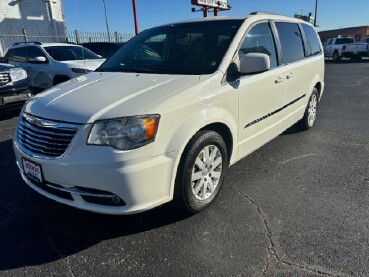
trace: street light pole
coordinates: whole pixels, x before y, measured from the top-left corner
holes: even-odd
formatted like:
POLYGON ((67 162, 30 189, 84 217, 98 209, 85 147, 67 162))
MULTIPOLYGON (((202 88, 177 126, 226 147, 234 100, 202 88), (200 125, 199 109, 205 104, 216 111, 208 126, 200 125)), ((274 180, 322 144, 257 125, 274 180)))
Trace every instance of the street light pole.
POLYGON ((104 7, 105 17, 106 25, 108 36, 108 40, 110 43, 110 34, 108 22, 106 7, 105 0, 103 0, 104 7))
POLYGON ((314 25, 314 27, 317 27, 317 19, 318 5, 318 0, 316 0, 315 9, 314 25))
POLYGON ((135 33, 137 36, 139 32, 138 27, 137 13, 136 8, 136 0, 132 0, 133 9, 134 19, 135 33))

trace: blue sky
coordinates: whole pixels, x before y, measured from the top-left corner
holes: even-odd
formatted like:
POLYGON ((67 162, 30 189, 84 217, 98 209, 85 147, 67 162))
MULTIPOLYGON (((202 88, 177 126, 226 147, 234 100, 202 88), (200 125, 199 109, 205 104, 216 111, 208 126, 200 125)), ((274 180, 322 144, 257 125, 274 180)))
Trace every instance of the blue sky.
MULTIPOLYGON (((369 0, 352 0, 348 1, 338 0, 319 0, 318 21, 320 26, 319 30, 323 30, 363 25, 369 25, 369 0)), ((203 13, 191 13, 191 0, 136 0, 139 20, 139 29, 141 30, 161 24, 186 19, 201 17, 203 13)), ((106 27, 102 0, 64 0, 63 3, 65 16, 68 30, 93 31, 105 31, 106 27)), ((310 12, 314 12, 315 0, 229 0, 229 3, 233 8, 229 11, 219 13, 222 15, 246 15, 253 11, 266 11, 291 16, 302 11, 305 15, 310 12)), ((110 31, 112 32, 116 31, 126 33, 134 33, 132 5, 132 0, 105 0, 106 2, 110 31)))

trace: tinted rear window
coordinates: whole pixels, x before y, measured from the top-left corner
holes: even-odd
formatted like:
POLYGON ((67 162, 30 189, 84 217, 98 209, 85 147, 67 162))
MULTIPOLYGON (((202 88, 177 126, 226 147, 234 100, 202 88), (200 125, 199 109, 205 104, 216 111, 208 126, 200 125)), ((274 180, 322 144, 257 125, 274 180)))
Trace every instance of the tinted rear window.
POLYGON ((282 52, 282 62, 286 64, 286 63, 290 63, 299 60, 303 59, 305 57, 303 41, 302 40, 302 36, 298 25, 293 23, 276 22, 276 27, 278 31, 281 44, 282 52))
POLYGON ((315 30, 312 26, 306 24, 302 24, 303 29, 305 34, 306 40, 306 46, 305 48, 306 52, 306 56, 310 56, 317 55, 321 53, 320 42, 320 40, 315 30))
POLYGON ((339 44, 337 45, 341 44, 354 43, 354 39, 352 38, 340 38, 336 39, 336 40, 335 44, 339 44))

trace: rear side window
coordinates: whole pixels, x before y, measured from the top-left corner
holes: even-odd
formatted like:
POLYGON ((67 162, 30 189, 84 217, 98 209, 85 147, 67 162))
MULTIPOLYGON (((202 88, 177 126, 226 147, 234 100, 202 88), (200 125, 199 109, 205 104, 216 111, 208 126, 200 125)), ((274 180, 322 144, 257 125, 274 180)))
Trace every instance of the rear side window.
POLYGON ((260 23, 252 28, 247 34, 245 39, 242 44, 239 50, 239 54, 240 60, 245 54, 252 53, 259 53, 266 54, 269 56, 271 64, 271 68, 277 67, 277 60, 276 49, 274 39, 270 28, 268 23, 260 23))
POLYGON ((317 34, 315 30, 312 26, 306 24, 302 24, 303 29, 305 34, 306 40, 305 51, 306 49, 306 55, 307 57, 317 55, 321 53, 320 42, 320 41, 317 34))
POLYGON ((284 64, 289 63, 303 59, 305 57, 304 48, 302 37, 298 24, 291 23, 277 22, 275 24, 278 31, 282 50, 282 61, 284 64))
POLYGON ((25 47, 21 47, 19 48, 14 48, 13 56, 11 58, 12 61, 20 62, 24 62, 23 63, 27 62, 27 56, 25 47))

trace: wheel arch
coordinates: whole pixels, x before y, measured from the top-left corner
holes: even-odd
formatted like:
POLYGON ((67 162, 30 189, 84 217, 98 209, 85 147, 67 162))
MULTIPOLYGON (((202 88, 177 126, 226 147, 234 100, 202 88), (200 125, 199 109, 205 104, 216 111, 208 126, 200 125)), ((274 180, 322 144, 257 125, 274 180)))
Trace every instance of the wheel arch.
POLYGON ((211 123, 205 126, 198 131, 212 131, 216 132, 221 135, 227 147, 228 157, 228 162, 230 162, 234 144, 233 140, 233 136, 231 131, 227 125, 223 123, 219 122, 214 122, 216 123, 211 123))
POLYGON ((322 83, 321 82, 317 82, 315 86, 313 87, 317 89, 319 97, 320 98, 322 90, 322 83))
POLYGON ((219 108, 213 108, 205 112, 201 111, 192 115, 173 131, 173 136, 171 136, 170 141, 166 150, 166 153, 176 153, 176 156, 173 168, 170 193, 173 196, 175 181, 179 166, 186 148, 188 144, 195 134, 202 130, 206 130, 218 132, 223 138, 227 147, 230 164, 232 164, 232 160, 236 160, 237 156, 237 125, 236 120, 231 113, 219 108), (188 130, 185 132, 182 130, 188 130))

